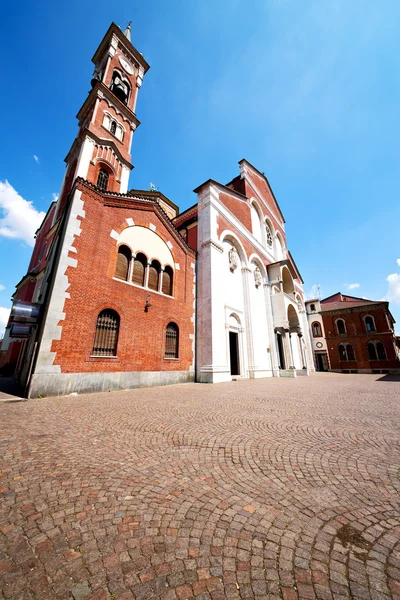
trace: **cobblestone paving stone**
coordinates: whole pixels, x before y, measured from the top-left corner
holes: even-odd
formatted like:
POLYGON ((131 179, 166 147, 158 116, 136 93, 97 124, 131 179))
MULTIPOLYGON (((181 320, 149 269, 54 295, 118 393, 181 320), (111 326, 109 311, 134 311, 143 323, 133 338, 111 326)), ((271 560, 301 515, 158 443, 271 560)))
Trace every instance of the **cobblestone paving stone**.
POLYGON ((400 383, 371 375, 316 374, 308 378, 241 381, 211 386, 195 384, 33 401, 0 405, 0 599, 149 600, 221 599, 289 600, 400 599, 400 383))

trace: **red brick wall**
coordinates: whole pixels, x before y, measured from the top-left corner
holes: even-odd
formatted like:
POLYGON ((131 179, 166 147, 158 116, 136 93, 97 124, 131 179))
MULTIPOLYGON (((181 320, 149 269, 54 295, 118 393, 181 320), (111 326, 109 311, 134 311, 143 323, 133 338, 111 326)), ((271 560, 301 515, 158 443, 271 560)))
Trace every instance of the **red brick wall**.
POLYGON ((219 193, 219 199, 228 209, 232 214, 236 216, 241 223, 252 233, 251 217, 250 208, 247 203, 225 193, 219 193))
MULTIPOLYGON (((258 175, 252 171, 248 170, 247 172, 247 176, 250 181, 254 183, 258 190, 261 194, 272 213, 274 218, 272 219, 274 227, 279 229, 284 236, 284 233, 279 224, 282 220, 282 218, 278 208, 277 207, 276 202, 264 178, 258 175)), ((246 196, 250 198, 255 195, 254 191, 251 185, 246 181, 246 196)), ((271 217, 271 213, 266 213, 265 216, 271 217)), ((264 207, 262 207, 263 212, 266 212, 264 207)))
POLYGON ((53 342, 52 351, 56 352, 55 364, 60 365, 63 372, 114 371, 164 371, 187 370, 193 362, 192 339, 188 337, 195 332, 191 319, 194 311, 193 280, 194 271, 190 265, 195 262, 194 253, 179 244, 157 213, 157 209, 151 205, 136 205, 132 199, 132 208, 105 206, 101 200, 101 195, 81 185, 86 217, 81 222, 82 234, 74 240, 77 252, 70 255, 78 260, 78 266, 66 269, 70 286, 68 290, 71 297, 65 301, 66 318, 58 324, 62 325, 61 340, 53 342), (127 226, 125 218, 133 218, 135 224, 148 227, 150 223, 155 224, 157 233, 165 241, 171 240, 174 260, 181 268, 174 273, 174 298, 165 296, 113 279, 117 256, 116 240, 110 237, 111 230, 120 232, 127 226), (117 354, 119 358, 90 358, 98 313, 105 308, 112 308, 120 314, 120 330, 117 354), (165 328, 171 320, 179 325, 179 360, 164 360, 165 328), (148 292, 152 306, 146 314, 144 309, 148 292))
POLYGON ((377 369, 400 368, 400 364, 396 359, 395 353, 393 345, 394 335, 389 329, 384 308, 380 308, 371 310, 366 307, 365 311, 353 311, 354 309, 343 310, 343 312, 331 315, 322 313, 323 322, 326 336, 331 368, 337 370, 360 369, 377 369), (385 347, 387 360, 376 360, 370 361, 368 355, 367 345, 369 341, 379 341, 383 343, 385 347), (349 343, 353 346, 355 353, 356 361, 339 361, 339 355, 338 346, 341 342, 345 343, 349 343), (375 320, 376 332, 366 332, 363 316, 372 315, 375 320), (336 320, 340 318, 345 320, 347 334, 337 335, 336 320))
POLYGON ((198 236, 198 226, 197 224, 189 229, 188 228, 187 241, 188 245, 194 250, 197 252, 198 236))

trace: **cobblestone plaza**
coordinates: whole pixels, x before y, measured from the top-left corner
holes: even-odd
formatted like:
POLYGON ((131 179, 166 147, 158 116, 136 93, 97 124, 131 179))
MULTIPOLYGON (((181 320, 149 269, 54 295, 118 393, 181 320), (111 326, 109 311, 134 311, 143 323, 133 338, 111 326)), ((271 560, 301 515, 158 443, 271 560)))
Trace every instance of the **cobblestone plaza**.
POLYGON ((142 600, 159 598, 167 600, 277 599, 400 599, 400 382, 383 375, 341 375, 328 373, 293 379, 275 378, 210 385, 193 384, 60 398, 44 398, 21 403, 0 403, 0 599, 142 600))

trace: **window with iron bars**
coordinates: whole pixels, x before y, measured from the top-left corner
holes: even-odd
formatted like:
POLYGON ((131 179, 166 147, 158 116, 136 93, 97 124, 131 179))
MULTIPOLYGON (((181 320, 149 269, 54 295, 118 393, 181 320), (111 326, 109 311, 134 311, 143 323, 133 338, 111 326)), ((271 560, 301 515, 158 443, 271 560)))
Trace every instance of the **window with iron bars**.
POLYGON ((92 356, 112 357, 117 355, 117 348, 119 329, 120 318, 117 312, 111 309, 105 309, 99 313, 97 321, 95 337, 92 352, 92 356))

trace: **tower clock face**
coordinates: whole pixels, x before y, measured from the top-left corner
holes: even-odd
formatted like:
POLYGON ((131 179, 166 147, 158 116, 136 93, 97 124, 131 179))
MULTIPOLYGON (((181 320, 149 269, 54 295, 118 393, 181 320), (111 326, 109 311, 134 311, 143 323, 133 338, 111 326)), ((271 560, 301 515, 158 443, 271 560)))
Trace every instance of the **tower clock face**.
POLYGON ((133 73, 133 68, 131 64, 125 57, 121 56, 119 57, 119 61, 123 69, 130 75, 134 74, 133 73))

